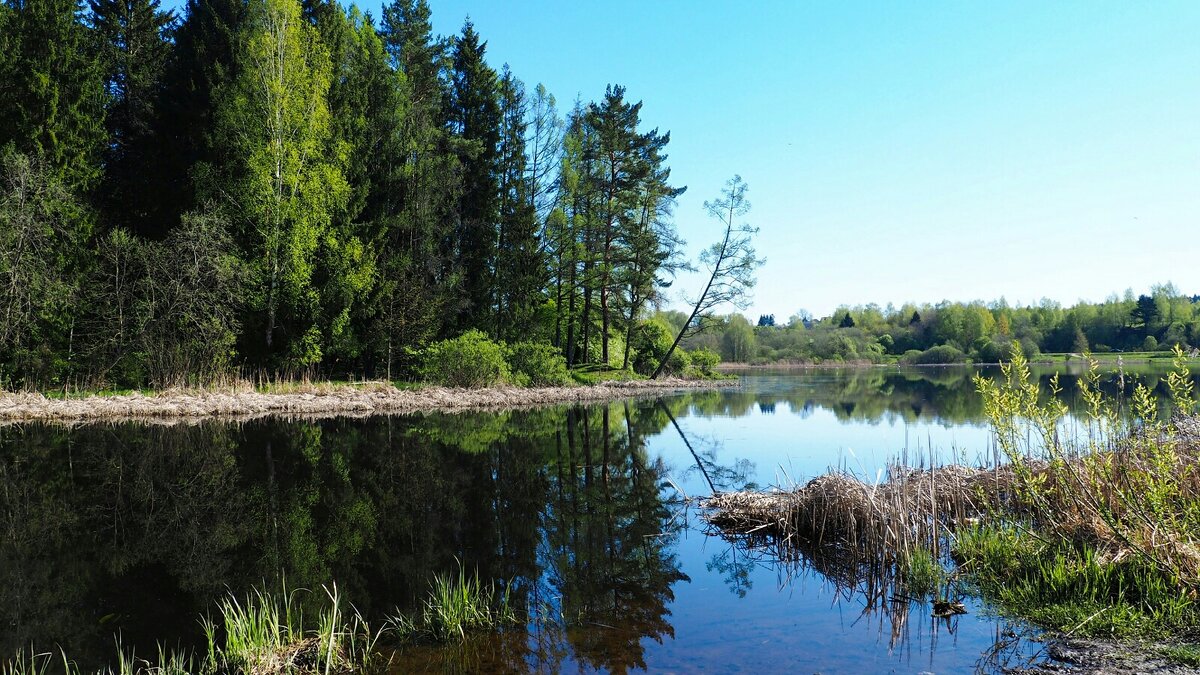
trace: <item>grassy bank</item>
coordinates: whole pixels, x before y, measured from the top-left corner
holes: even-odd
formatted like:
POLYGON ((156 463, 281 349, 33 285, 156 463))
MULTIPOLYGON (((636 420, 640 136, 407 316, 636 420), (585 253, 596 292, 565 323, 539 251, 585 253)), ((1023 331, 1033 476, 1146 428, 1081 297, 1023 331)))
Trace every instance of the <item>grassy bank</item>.
POLYGON ((1200 420, 1185 357, 1179 353, 1167 381, 1173 404, 1164 417, 1148 389, 1140 385, 1128 400, 1109 400, 1099 392, 1099 362, 1093 358, 1079 384, 1086 411, 1069 420, 1055 378, 1050 382, 1055 398, 1041 398, 1027 361, 1017 354, 998 380, 976 378, 994 433, 997 462, 986 467, 946 466, 920 470, 894 464, 882 482, 864 481, 844 473, 829 474, 786 492, 721 494, 708 501, 708 520, 726 536, 769 551, 785 562, 804 555, 843 586, 867 590, 869 603, 887 604, 895 598, 924 599, 946 608, 966 594, 979 595, 1009 615, 1065 635, 1179 641, 1168 650, 1183 654, 1200 635, 1200 420))

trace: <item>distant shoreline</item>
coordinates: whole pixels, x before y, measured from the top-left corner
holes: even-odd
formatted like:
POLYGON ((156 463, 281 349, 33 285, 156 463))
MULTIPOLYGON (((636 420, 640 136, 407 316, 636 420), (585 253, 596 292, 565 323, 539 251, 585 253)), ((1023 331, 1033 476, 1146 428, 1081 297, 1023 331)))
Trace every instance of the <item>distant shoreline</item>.
MULTIPOLYGON (((761 370, 814 370, 848 368, 860 368, 864 369, 885 367, 928 368, 938 368, 972 366, 999 366, 998 362, 970 362, 935 364, 907 364, 896 361, 878 362, 855 360, 855 361, 811 363, 797 362, 784 362, 755 364, 722 362, 715 367, 717 371, 730 373, 761 370)), ((1142 353, 1127 354, 1119 353, 1092 354, 1101 367, 1118 366, 1118 356, 1124 365, 1141 365, 1155 363, 1170 365, 1174 356, 1168 351, 1149 355, 1142 353)), ((1030 358, 1030 365, 1076 364, 1086 366, 1087 362, 1082 355, 1074 354, 1048 354, 1030 358)), ((1200 362, 1196 357, 1189 357, 1188 363, 1200 362)))
POLYGON ((53 399, 38 393, 0 393, 0 425, 40 422, 85 423, 121 421, 175 422, 214 419, 249 419, 268 416, 304 417, 359 416, 429 412, 490 411, 561 404, 602 402, 696 389, 714 389, 740 386, 735 380, 688 380, 671 378, 660 380, 633 380, 590 385, 526 388, 505 386, 473 389, 461 389, 432 386, 401 390, 388 383, 303 385, 290 392, 261 392, 246 388, 221 388, 112 395, 91 395, 75 399, 53 399))

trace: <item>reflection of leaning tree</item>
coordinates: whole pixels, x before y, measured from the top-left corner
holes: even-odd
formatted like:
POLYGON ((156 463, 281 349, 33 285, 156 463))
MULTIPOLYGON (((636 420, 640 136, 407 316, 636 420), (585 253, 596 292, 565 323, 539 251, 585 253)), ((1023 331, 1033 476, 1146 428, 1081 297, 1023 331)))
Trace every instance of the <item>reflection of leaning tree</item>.
POLYGON ((720 198, 704 204, 709 214, 724 225, 723 239, 702 252, 701 261, 710 274, 704 289, 694 301, 691 313, 652 375, 652 380, 657 378, 684 337, 702 332, 716 309, 727 304, 743 310, 749 303, 749 292, 755 284, 754 273, 765 261, 757 257, 751 238, 758 230, 738 221, 750 211, 750 204, 746 197, 748 187, 740 176, 735 175, 724 187, 720 198))

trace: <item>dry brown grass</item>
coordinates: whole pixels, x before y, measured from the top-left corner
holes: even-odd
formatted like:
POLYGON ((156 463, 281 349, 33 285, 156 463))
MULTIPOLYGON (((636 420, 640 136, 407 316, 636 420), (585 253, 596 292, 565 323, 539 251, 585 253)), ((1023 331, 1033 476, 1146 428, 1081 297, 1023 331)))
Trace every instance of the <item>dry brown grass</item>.
POLYGON ((677 390, 737 386, 729 382, 665 379, 661 380, 612 382, 600 385, 532 388, 502 387, 478 389, 460 389, 431 386, 408 390, 397 389, 387 382, 373 382, 351 385, 324 383, 292 383, 278 391, 264 393, 245 382, 232 383, 224 387, 203 389, 175 389, 149 394, 135 392, 127 395, 93 396, 75 399, 52 399, 38 393, 0 393, 0 425, 36 421, 57 421, 70 423, 130 420, 162 421, 173 420, 184 421, 211 418, 248 418, 272 415, 310 417, 443 411, 496 410, 556 404, 605 401, 677 390))
POLYGON ((788 543, 805 543, 831 550, 874 552, 881 562, 895 562, 919 547, 938 551, 943 536, 951 526, 981 515, 996 504, 998 497, 1008 492, 1014 478, 1011 469, 980 469, 954 465, 922 470, 893 465, 886 481, 873 485, 841 472, 828 473, 792 490, 764 492, 739 492, 720 494, 705 501, 708 521, 727 533, 768 535, 788 543))

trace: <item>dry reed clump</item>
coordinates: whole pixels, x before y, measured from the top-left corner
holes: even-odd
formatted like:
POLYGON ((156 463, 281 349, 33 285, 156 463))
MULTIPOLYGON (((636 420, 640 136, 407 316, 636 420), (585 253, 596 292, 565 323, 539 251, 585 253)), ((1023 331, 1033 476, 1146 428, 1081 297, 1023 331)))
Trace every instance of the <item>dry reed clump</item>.
POLYGON ((269 415, 310 416, 481 410, 493 410, 567 403, 604 401, 681 389, 728 387, 730 383, 674 379, 613 382, 600 385, 528 388, 506 387, 462 389, 431 386, 408 390, 398 389, 385 381, 351 385, 296 383, 272 392, 261 392, 248 385, 241 386, 234 384, 218 389, 194 390, 178 389, 149 394, 135 392, 125 395, 93 396, 77 399, 52 399, 37 393, 0 393, 0 424, 36 421, 86 422, 136 419, 157 420, 174 419, 183 420, 216 417, 255 417, 269 415))
POLYGON ((716 495, 704 501, 707 521, 728 535, 762 534, 793 545, 808 543, 830 550, 843 550, 884 563, 897 562, 919 548, 938 551, 942 537, 951 527, 982 515, 1012 493, 1014 474, 1011 469, 978 469, 956 465, 920 470, 897 465, 890 468, 887 481, 876 484, 867 483, 845 473, 828 473, 792 490, 765 492, 735 492, 716 495))

